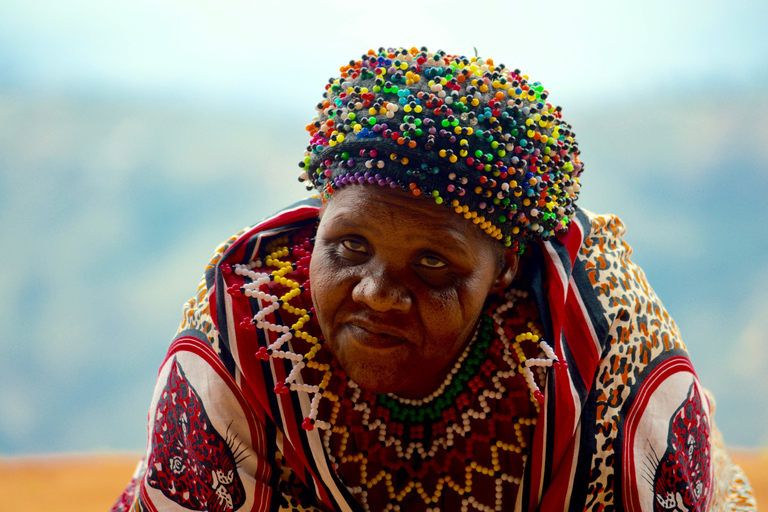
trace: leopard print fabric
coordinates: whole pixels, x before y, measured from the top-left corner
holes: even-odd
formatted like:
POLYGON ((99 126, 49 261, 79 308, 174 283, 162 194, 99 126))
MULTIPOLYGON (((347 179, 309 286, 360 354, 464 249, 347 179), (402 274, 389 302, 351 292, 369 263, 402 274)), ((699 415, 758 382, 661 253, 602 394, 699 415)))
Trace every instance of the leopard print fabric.
MULTIPOLYGON (((612 509, 617 498, 614 485, 617 478, 615 463, 622 407, 646 365, 664 352, 676 349, 685 350, 678 328, 648 283, 642 270, 629 259, 633 249, 622 240, 626 229, 618 218, 608 215, 598 216, 587 212, 591 222, 591 232, 582 245, 578 258, 583 265, 605 311, 610 327, 594 382, 596 396, 595 423, 597 453, 593 455, 585 510, 600 511, 612 509)), ((717 510, 750 511, 756 509, 749 485, 738 467, 734 467, 723 448, 719 433, 713 428, 716 442, 712 445, 715 483, 713 504, 717 504, 717 510)))

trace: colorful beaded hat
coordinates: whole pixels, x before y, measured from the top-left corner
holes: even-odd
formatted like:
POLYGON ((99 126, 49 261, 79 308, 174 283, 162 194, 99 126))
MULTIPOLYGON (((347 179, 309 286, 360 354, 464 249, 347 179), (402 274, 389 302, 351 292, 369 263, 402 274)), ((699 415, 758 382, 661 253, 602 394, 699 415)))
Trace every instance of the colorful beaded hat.
POLYGON ((303 169, 299 179, 327 199, 337 190, 349 184, 372 184, 411 191, 416 196, 431 197, 436 204, 452 208, 506 246, 522 251, 527 243, 539 237, 546 239, 568 228, 579 192, 579 177, 583 169, 571 126, 561 120, 561 109, 546 102, 548 93, 539 82, 530 82, 528 76, 487 59, 449 55, 442 51, 432 53, 425 48, 371 50, 341 68, 341 77, 329 79, 323 101, 317 105, 318 115, 307 127, 312 139, 299 166, 303 169))

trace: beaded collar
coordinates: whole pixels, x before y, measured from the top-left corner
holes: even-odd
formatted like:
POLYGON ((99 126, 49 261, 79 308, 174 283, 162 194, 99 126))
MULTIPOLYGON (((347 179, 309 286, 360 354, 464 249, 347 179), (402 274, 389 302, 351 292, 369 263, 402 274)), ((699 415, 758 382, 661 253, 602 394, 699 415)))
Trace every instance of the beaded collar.
POLYGON ((323 446, 332 466, 366 511, 375 502, 385 510, 417 509, 435 512, 445 508, 466 511, 471 507, 484 512, 506 508, 514 501, 521 479, 539 408, 544 399, 539 387, 544 381, 547 367, 561 364, 548 344, 540 339, 536 311, 524 291, 510 289, 501 299, 490 301, 473 337, 435 393, 417 400, 367 392, 351 381, 319 337, 313 309, 299 303, 308 299, 312 231, 275 240, 267 246, 267 256, 245 265, 222 265, 222 271, 243 276, 246 285, 229 287, 228 292, 260 299, 265 306, 252 318, 245 318, 240 326, 266 329, 279 334, 273 343, 260 347, 255 357, 266 360, 271 357, 292 360, 293 368, 286 379, 275 387, 275 393, 299 392, 310 395, 310 412, 301 425, 306 430, 320 429, 323 446), (296 345, 305 345, 306 351, 293 351, 296 345), (516 314, 511 317, 504 314, 513 307, 516 314), (293 322, 281 322, 283 317, 293 317, 293 322))

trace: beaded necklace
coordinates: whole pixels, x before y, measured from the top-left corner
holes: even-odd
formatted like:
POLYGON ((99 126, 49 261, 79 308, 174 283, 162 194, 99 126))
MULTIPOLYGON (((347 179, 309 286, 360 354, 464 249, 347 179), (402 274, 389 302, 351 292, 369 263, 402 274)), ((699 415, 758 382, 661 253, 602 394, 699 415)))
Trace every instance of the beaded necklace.
POLYGON ((319 333, 313 310, 296 304, 307 299, 310 285, 308 278, 312 231, 275 240, 267 246, 267 256, 245 265, 222 265, 222 271, 242 276, 247 284, 232 286, 227 291, 260 299, 265 306, 252 318, 245 318, 240 327, 265 329, 277 333, 275 341, 259 348, 255 357, 266 360, 272 357, 292 360, 294 366, 286 379, 275 386, 275 393, 301 392, 310 395, 310 412, 301 424, 306 431, 319 427, 325 452, 340 477, 366 511, 374 504, 384 510, 418 509, 436 512, 444 508, 468 511, 470 507, 485 512, 500 510, 513 502, 519 487, 538 410, 544 399, 539 387, 544 382, 546 367, 560 364, 551 348, 540 337, 535 307, 526 299, 528 292, 512 289, 496 301, 491 300, 471 340, 437 390, 423 399, 404 399, 392 394, 373 395, 352 382, 329 351, 323 350, 323 338, 308 331, 319 333), (293 322, 280 323, 284 315, 296 317, 293 322), (293 351, 295 342, 308 348, 303 351, 293 351), (304 368, 315 370, 314 375, 300 375, 304 368), (504 315, 513 307, 516 315, 504 315))

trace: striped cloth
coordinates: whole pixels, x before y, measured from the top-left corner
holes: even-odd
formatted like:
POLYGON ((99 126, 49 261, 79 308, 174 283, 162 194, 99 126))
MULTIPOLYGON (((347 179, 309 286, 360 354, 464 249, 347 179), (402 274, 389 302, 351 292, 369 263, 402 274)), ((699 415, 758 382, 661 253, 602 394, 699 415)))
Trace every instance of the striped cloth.
MULTIPOLYGON (((714 403, 699 382, 677 328, 646 281, 643 272, 628 259, 632 251, 623 240, 624 228, 618 218, 579 211, 569 231, 559 238, 531 247, 520 274, 538 310, 546 339, 550 340, 558 358, 568 364, 567 371, 549 372, 544 390, 545 398, 531 442, 531 450, 517 497, 496 510, 757 510, 747 481, 726 455, 713 421, 714 403)), ((112 510, 199 510, 222 511, 327 510, 362 511, 361 506, 336 474, 323 447, 319 430, 304 431, 300 424, 311 408, 305 393, 277 394, 272 390, 290 374, 293 365, 286 359, 262 361, 253 354, 275 340, 278 334, 241 323, 262 309, 261 300, 226 292, 243 284, 243 277, 222 271, 224 264, 248 264, 265 255, 266 245, 316 227, 319 200, 307 199, 236 235, 219 247, 207 268, 196 297, 186 304, 182 323, 161 367, 149 412, 147 452, 133 479, 112 510)), ((445 508, 459 510, 458 502, 445 508)))

